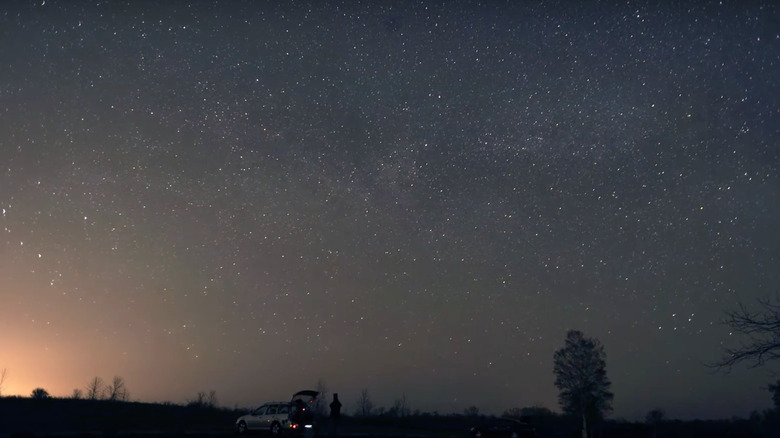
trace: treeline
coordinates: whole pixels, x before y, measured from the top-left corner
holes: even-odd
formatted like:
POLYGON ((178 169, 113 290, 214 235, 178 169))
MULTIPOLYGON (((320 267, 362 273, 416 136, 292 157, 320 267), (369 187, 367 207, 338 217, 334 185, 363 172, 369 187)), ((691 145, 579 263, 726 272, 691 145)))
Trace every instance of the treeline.
MULTIPOLYGON (((86 384, 84 389, 78 388, 74 389, 69 398, 76 400, 84 399, 93 400, 128 401, 130 397, 125 380, 120 376, 115 376, 110 383, 106 384, 100 377, 95 377, 86 384)), ((38 387, 32 390, 30 397, 33 399, 40 400, 52 398, 51 394, 44 388, 38 387)), ((0 374, 0 391, 2 390, 7 371, 4 368, 0 374)))
MULTIPOLYGON (((125 379, 120 376, 114 376, 110 383, 105 383, 102 378, 96 376, 87 383, 84 388, 75 388, 68 398, 74 400, 91 400, 95 401, 99 400, 106 401, 130 401, 130 396, 125 379)), ((186 404, 191 407, 203 407, 214 408, 218 407, 218 400, 215 389, 207 392, 203 391, 199 391, 193 399, 189 400, 186 404)), ((52 398, 52 395, 44 388, 38 387, 32 390, 30 397, 35 400, 42 400, 52 398)), ((0 373, 0 391, 2 388, 7 372, 4 368, 0 373)))
MULTIPOLYGON (((208 406, 209 393, 201 393, 185 404, 151 403, 63 398, 0 397, 0 424, 5 432, 15 435, 42 435, 62 433, 98 432, 111 435, 123 431, 213 432, 232 433, 237 418, 246 411, 208 406)), ((621 420, 607 420, 594 424, 593 436, 604 438, 617 437, 627 438, 636 437, 649 438, 702 437, 713 438, 752 437, 759 438, 780 436, 780 411, 769 410, 763 413, 755 413, 746 419, 699 421, 666 420, 661 416, 652 420, 633 422, 621 420)), ((470 427, 491 420, 493 416, 480 414, 476 407, 469 407, 461 413, 442 414, 411 409, 406 412, 376 409, 370 416, 346 415, 342 420, 342 431, 346 434, 366 434, 376 436, 401 435, 427 437, 466 437, 470 427)), ((509 409, 502 414, 514 418, 521 418, 535 428, 539 437, 551 438, 580 436, 580 419, 570 415, 555 413, 543 407, 509 409)), ((326 426, 327 419, 323 419, 322 428, 326 426)))
POLYGON ((9 433, 30 435, 75 432, 98 432, 111 433, 119 431, 208 431, 229 432, 233 430, 235 420, 243 411, 212 406, 207 403, 195 403, 197 399, 185 404, 161 403, 148 403, 124 401, 113 401, 106 398, 102 399, 42 397, 38 398, 13 396, 0 398, 0 425, 9 433))
MULTIPOLYGON (((527 423, 536 430, 537 436, 551 438, 581 436, 582 428, 581 419, 576 415, 555 412, 543 406, 506 409, 500 416, 482 414, 477 406, 469 406, 459 413, 422 412, 414 408, 405 396, 396 399, 390 408, 376 407, 372 401, 368 389, 363 389, 352 407, 351 413, 343 421, 344 430, 354 433, 380 434, 387 433, 428 436, 453 436, 466 434, 470 427, 502 417, 517 419, 527 423)), ((736 418, 720 420, 688 420, 668 419, 661 408, 650 410, 643 421, 629 421, 622 419, 600 419, 592 423, 587 435, 604 438, 615 437, 630 438, 634 437, 649 438, 696 437, 719 438, 777 438, 780 434, 780 405, 773 409, 752 413, 749 418, 736 418)), ((780 394, 780 381, 776 387, 780 394)), ((780 401, 780 396, 775 398, 780 401)))
MULTIPOLYGON (((604 438, 774 438, 780 437, 780 411, 768 410, 763 413, 754 413, 748 418, 734 418, 726 420, 683 420, 659 418, 650 416, 642 421, 629 421, 622 419, 604 419, 593 424, 589 436, 604 438)), ((382 435, 409 435, 433 437, 465 437, 471 427, 495 420, 498 416, 480 414, 478 409, 472 406, 460 413, 441 414, 412 410, 407 416, 392 416, 392 412, 377 410, 370 416, 351 416, 342 420, 343 428, 346 432, 357 434, 382 435)), ((581 419, 569 414, 557 413, 543 407, 511 408, 500 416, 518 419, 527 423, 535 429, 539 438, 568 438, 581 436, 581 419)))
MULTIPOLYGON (((110 384, 105 384, 101 378, 96 376, 86 386, 86 398, 92 400, 99 400, 103 399, 113 401, 125 401, 129 400, 129 394, 125 380, 120 376, 115 376, 110 384)), ((80 399, 84 394, 80 389, 76 388, 73 392, 71 398, 76 399, 80 399)))

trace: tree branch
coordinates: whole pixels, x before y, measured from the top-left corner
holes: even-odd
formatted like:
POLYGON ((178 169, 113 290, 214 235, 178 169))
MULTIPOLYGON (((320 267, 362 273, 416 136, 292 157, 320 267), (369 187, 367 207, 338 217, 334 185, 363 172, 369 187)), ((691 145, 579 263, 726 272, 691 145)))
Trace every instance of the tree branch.
POLYGON ((738 303, 738 309, 726 312, 724 323, 729 326, 736 332, 746 338, 740 343, 739 347, 731 348, 725 348, 723 358, 707 366, 722 370, 730 371, 732 367, 742 362, 752 362, 751 368, 759 367, 770 361, 780 359, 780 299, 776 297, 774 301, 769 299, 758 299, 759 310, 751 311, 742 303, 738 303))

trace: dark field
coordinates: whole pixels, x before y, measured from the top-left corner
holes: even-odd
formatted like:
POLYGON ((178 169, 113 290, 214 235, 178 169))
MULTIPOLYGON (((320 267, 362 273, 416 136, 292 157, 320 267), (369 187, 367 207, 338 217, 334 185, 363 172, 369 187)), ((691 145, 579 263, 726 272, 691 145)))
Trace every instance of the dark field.
MULTIPOLYGON (((0 438, 73 437, 114 438, 171 438, 176 437, 199 438, 235 437, 234 422, 245 410, 166 404, 59 399, 34 400, 29 398, 9 397, 0 399, 0 438)), ((687 438, 780 437, 780 414, 770 411, 754 418, 711 421, 664 421, 655 432, 650 425, 644 423, 607 420, 598 425, 595 436, 600 437, 687 438)), ((402 418, 385 416, 377 416, 364 418, 347 416, 342 418, 338 434, 343 437, 406 438, 469 438, 469 427, 483 421, 486 417, 470 417, 462 415, 432 415, 423 413, 402 418)), ((572 438, 580 436, 577 419, 558 415, 526 419, 541 438, 572 438)), ((329 437, 326 417, 319 421, 318 437, 329 437)), ((271 435, 253 434, 258 437, 271 435)))

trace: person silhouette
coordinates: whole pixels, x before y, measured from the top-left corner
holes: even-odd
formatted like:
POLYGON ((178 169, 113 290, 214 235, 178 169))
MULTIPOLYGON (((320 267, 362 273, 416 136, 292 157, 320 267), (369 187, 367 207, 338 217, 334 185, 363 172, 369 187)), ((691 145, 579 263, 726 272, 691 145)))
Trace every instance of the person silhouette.
POLYGON ((333 397, 333 401, 329 404, 330 410, 330 427, 332 436, 338 436, 338 430, 340 418, 340 412, 342 404, 340 402, 338 398, 338 394, 334 392, 333 397))

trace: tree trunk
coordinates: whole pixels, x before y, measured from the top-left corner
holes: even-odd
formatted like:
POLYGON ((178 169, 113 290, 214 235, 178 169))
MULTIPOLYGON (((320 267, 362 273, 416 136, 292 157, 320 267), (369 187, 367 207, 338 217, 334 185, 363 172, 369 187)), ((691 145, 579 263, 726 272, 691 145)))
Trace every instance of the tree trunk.
POLYGON ((587 427, 587 421, 585 412, 583 412, 582 415, 582 438, 588 438, 587 427))

